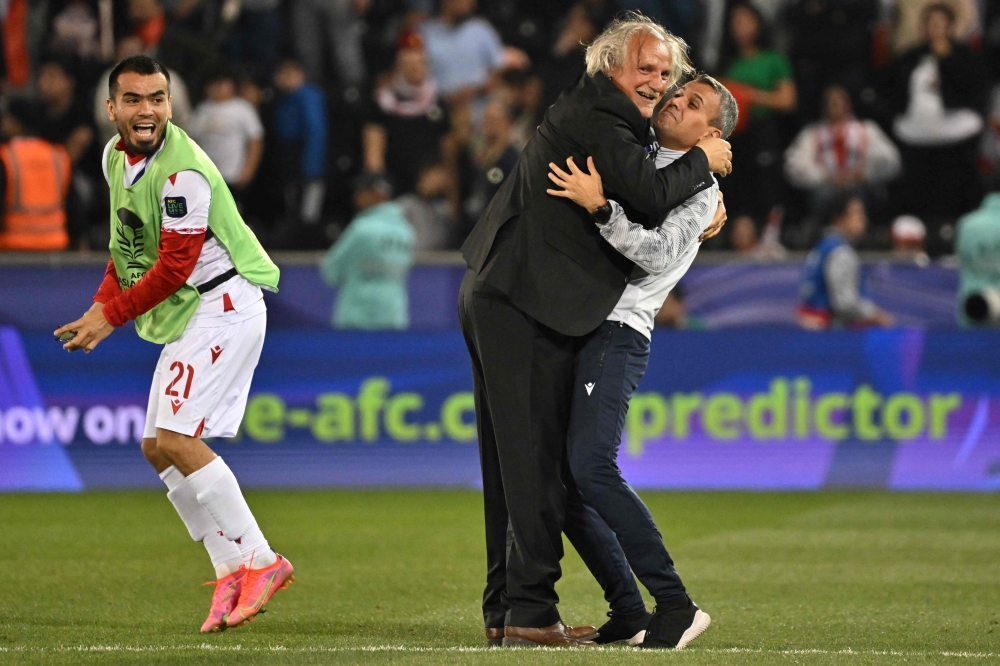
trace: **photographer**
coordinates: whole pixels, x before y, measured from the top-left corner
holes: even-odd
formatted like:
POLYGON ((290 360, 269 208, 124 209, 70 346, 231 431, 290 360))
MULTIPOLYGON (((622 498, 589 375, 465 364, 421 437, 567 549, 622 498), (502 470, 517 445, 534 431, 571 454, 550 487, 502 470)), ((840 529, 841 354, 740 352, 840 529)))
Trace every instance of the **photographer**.
POLYGON ((995 192, 986 196, 980 208, 959 219, 956 249, 960 264, 960 282, 958 296, 958 320, 964 326, 985 325, 997 326, 1000 321, 1000 192, 995 192))

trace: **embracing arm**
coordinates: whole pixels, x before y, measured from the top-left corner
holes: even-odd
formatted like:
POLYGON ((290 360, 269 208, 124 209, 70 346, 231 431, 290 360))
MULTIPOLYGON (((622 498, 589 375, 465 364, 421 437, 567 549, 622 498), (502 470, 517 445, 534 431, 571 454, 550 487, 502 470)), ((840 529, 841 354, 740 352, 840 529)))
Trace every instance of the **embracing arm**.
POLYGON ((618 203, 608 200, 604 195, 602 179, 591 157, 587 161, 588 173, 577 168, 572 158, 567 158, 568 173, 551 162, 549 177, 562 190, 548 189, 547 194, 569 199, 588 210, 592 215, 599 209, 607 207, 611 210, 607 222, 597 222, 601 234, 615 249, 648 272, 656 274, 663 271, 689 247, 694 240, 704 241, 718 234, 727 219, 721 193, 699 192, 668 213, 663 221, 657 228, 650 230, 628 220, 624 211, 618 203), (702 224, 710 210, 715 211, 710 225, 702 230, 702 224))
POLYGON ((702 224, 716 198, 709 193, 699 193, 671 211, 661 225, 651 230, 645 229, 642 225, 629 221, 623 209, 615 201, 608 201, 612 207, 611 219, 604 225, 598 225, 601 235, 620 253, 651 274, 658 274, 665 270, 698 239, 702 224))
MULTIPOLYGON (((638 210, 651 215, 661 215, 695 193, 710 186, 712 182, 709 157, 701 147, 692 148, 685 156, 658 171, 643 146, 639 145, 625 120, 606 110, 595 108, 589 115, 584 147, 589 153, 603 176, 607 189, 638 210)), ((711 141, 725 144, 720 139, 711 141)))

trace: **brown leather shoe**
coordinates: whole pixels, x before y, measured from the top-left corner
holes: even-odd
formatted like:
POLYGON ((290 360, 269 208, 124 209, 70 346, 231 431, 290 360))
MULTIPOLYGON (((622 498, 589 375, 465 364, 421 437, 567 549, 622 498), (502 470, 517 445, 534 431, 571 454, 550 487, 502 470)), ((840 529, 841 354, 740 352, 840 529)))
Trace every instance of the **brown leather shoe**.
POLYGON ((598 632, 595 626, 583 625, 581 626, 567 626, 566 630, 569 635, 575 639, 580 640, 592 640, 597 637, 598 632))
MULTIPOLYGON (((598 633, 596 627, 584 625, 585 626, 565 626, 566 633, 576 640, 592 640, 597 637, 598 633)), ((503 645, 504 632, 504 628, 485 628, 487 643, 488 647, 499 647, 503 645)))
POLYGON ((515 627, 509 626, 505 627, 505 635, 502 645, 507 646, 535 646, 558 647, 584 647, 597 646, 591 641, 577 638, 570 634, 570 628, 565 626, 561 621, 555 624, 545 628, 515 627))

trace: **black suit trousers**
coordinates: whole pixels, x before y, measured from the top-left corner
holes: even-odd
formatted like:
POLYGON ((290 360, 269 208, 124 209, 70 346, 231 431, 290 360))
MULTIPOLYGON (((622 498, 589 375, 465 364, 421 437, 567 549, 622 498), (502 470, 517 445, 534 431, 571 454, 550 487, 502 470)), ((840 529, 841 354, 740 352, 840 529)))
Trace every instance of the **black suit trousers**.
POLYGON ((555 584, 561 574, 560 563, 563 552, 561 532, 565 532, 605 592, 605 596, 614 612, 631 613, 643 608, 642 599, 616 536, 592 508, 584 505, 568 471, 566 447, 577 348, 582 340, 554 332, 515 308, 504 295, 476 281, 474 272, 468 272, 461 288, 459 308, 460 320, 472 361, 484 492, 487 551, 487 582, 483 602, 485 626, 545 627, 559 621, 555 584))

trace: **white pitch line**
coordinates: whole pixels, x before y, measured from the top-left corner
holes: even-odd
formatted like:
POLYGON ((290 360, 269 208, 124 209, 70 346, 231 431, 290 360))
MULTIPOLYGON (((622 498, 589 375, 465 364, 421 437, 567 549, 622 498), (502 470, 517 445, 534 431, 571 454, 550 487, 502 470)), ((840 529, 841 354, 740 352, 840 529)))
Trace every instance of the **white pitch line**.
MULTIPOLYGON (((389 645, 317 647, 313 646, 291 647, 280 645, 265 646, 221 645, 203 643, 184 645, 105 645, 42 647, 24 646, 0 647, 0 653, 22 652, 27 653, 112 653, 116 652, 133 653, 160 653, 182 651, 261 653, 379 653, 383 652, 416 653, 499 653, 504 649, 485 647, 432 647, 389 645)), ((812 649, 773 649, 732 647, 734 648, 687 648, 684 652, 715 654, 751 654, 797 656, 811 655, 851 656, 936 657, 975 659, 991 659, 1000 657, 1000 653, 987 652, 945 651, 940 652, 893 650, 856 650, 849 648, 838 650, 812 649)), ((577 648, 584 651, 638 652, 636 648, 610 647, 577 648)), ((540 648, 527 648, 536 651, 565 652, 565 648, 540 648)))

